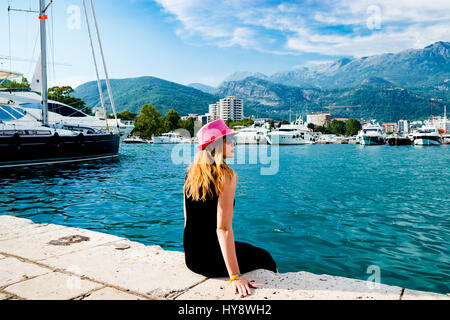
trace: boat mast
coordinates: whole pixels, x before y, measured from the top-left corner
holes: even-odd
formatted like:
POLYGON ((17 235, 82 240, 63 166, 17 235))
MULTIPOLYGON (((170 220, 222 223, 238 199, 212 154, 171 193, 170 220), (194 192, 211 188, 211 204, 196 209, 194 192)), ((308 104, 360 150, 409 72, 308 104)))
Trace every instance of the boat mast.
POLYGON ((41 70, 42 74, 41 78, 42 84, 42 126, 48 126, 48 102, 47 81, 47 68, 46 45, 46 25, 45 21, 47 17, 45 13, 48 6, 45 5, 45 0, 39 0, 39 9, 40 31, 41 57, 41 70))
POLYGON ((447 122, 446 109, 446 105, 444 105, 444 129, 443 127, 444 131, 447 131, 447 122))

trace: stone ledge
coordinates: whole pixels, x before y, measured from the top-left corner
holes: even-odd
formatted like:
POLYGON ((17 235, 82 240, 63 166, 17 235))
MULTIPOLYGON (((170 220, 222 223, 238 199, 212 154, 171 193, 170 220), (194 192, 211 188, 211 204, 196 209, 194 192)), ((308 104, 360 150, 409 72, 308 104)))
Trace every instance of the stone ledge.
POLYGON ((8 286, 12 284, 26 280, 31 278, 51 272, 51 270, 35 265, 35 264, 23 262, 15 258, 8 257, 0 260, 0 288, 8 286))
POLYGON ((124 292, 110 287, 106 287, 98 290, 94 291, 89 295, 81 299, 82 300, 147 300, 145 298, 124 292))
POLYGON ((32 279, 20 282, 4 288, 4 291, 26 299, 39 300, 66 300, 75 298, 94 289, 102 287, 102 285, 74 276, 70 276, 59 272, 51 272, 32 279))
MULTIPOLYGON (((311 299, 319 299, 324 300, 331 299, 335 300, 366 299, 399 300, 403 288, 380 284, 376 287, 372 289, 373 282, 326 275, 318 275, 306 272, 301 272, 281 273, 277 274, 271 271, 260 269, 244 274, 244 277, 259 287, 256 289, 252 289, 252 294, 244 299, 270 300, 311 299)), ((241 297, 233 292, 231 285, 227 282, 228 278, 217 278, 210 279, 177 297, 177 300, 204 299, 213 299, 228 300, 241 299, 241 297)))
MULTIPOLYGON (((7 216, 0 216, 0 262, 0 299, 80 299, 84 300, 131 299, 168 299, 185 300, 196 299, 221 300, 242 299, 231 291, 231 287, 225 278, 207 278, 192 272, 186 268, 182 252, 164 250, 159 246, 148 246, 126 239, 102 233, 76 228, 45 224, 41 225, 33 224, 30 220, 7 216), (49 241, 75 234, 90 237, 89 241, 85 241, 64 246, 48 245, 49 241)), ((267 270, 255 270, 243 275, 257 285, 258 289, 252 289, 252 295, 243 299, 275 300, 280 299, 383 299, 450 299, 448 295, 417 291, 382 284, 372 289, 374 283, 355 279, 325 275, 319 275, 306 272, 294 272, 277 274, 267 270)))

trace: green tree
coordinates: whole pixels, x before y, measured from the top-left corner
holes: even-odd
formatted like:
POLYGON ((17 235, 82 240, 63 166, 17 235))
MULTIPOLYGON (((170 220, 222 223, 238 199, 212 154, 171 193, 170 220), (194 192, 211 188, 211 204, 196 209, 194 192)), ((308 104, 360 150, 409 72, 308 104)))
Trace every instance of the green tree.
POLYGON ((164 124, 164 119, 161 114, 159 110, 150 104, 145 104, 141 109, 139 116, 136 118, 135 127, 135 132, 139 132, 139 135, 144 137, 149 138, 153 135, 159 135, 164 133, 163 122, 164 124))
POLYGON ((189 119, 184 120, 180 119, 177 126, 179 127, 177 128, 182 128, 188 131, 189 131, 191 137, 195 136, 194 135, 194 129, 195 119, 191 117, 187 118, 189 119))
POLYGON ((21 82, 18 82, 14 80, 12 81, 7 81, 3 82, 0 86, 0 88, 9 88, 7 89, 22 88, 29 89, 30 87, 30 85, 25 77, 22 77, 21 82))
POLYGON ((308 128, 314 131, 315 129, 315 124, 313 123, 308 123, 307 125, 307 129, 308 128))
POLYGON ((180 119, 180 117, 177 112, 174 109, 170 109, 166 115, 164 119, 164 128, 166 131, 167 132, 172 131, 178 128, 178 123, 180 119))
POLYGON ((360 130, 362 129, 362 125, 361 124, 357 119, 352 118, 348 120, 345 126, 345 135, 348 136, 352 136, 357 135, 360 130))
POLYGON ((251 119, 251 117, 244 119, 240 121, 233 121, 230 119, 228 119, 226 123, 228 127, 232 128, 234 126, 242 126, 247 127, 252 125, 253 123, 254 125, 254 120, 251 119))
POLYGON ((338 120, 334 119, 329 126, 329 130, 333 133, 337 135, 345 134, 345 122, 343 121, 338 120))
POLYGON ((323 134, 327 134, 331 133, 329 129, 327 127, 323 126, 317 126, 316 128, 315 126, 315 131, 317 132, 321 132, 323 134))
POLYGON ((289 121, 285 120, 283 120, 282 119, 281 124, 289 124, 289 121))
POLYGON ((137 114, 131 112, 127 110, 126 110, 122 112, 117 114, 117 118, 128 121, 136 120, 137 114))
POLYGON ((92 113, 91 108, 87 107, 83 99, 73 97, 71 95, 74 91, 73 87, 67 86, 55 86, 48 89, 48 98, 52 100, 58 101, 65 104, 73 107, 89 115, 92 113))
POLYGON ((231 127, 233 122, 231 118, 228 118, 225 122, 228 127, 231 127))

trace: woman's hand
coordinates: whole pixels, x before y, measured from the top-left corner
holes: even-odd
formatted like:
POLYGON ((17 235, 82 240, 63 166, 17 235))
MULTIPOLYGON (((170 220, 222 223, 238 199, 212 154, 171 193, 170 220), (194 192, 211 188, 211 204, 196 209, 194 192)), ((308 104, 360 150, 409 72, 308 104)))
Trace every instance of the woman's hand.
POLYGON ((241 297, 244 297, 248 295, 251 295, 251 291, 249 287, 256 288, 258 287, 246 279, 242 277, 240 277, 231 282, 231 284, 234 290, 235 295, 236 294, 240 293, 241 297))

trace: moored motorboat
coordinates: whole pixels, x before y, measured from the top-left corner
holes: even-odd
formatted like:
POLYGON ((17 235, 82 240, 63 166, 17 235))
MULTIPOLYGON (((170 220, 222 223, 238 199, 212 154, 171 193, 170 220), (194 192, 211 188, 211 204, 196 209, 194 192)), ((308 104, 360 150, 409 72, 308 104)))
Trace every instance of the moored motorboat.
POLYGON ((123 141, 123 143, 130 144, 145 144, 149 143, 148 141, 137 136, 130 136, 132 137, 125 138, 123 141))
POLYGON ((300 118, 293 123, 289 124, 283 124, 278 128, 266 134, 267 141, 272 145, 291 145, 310 144, 314 144, 314 139, 311 134, 311 130, 304 125, 302 119, 300 118))
POLYGON ((412 143, 411 139, 405 136, 401 136, 397 134, 395 134, 387 137, 386 140, 387 144, 392 145, 390 146, 407 145, 411 145, 412 143))
POLYGON ((361 145, 381 145, 385 144, 385 135, 383 132, 382 127, 378 124, 380 123, 375 123, 375 120, 372 120, 372 121, 362 128, 360 132, 359 132, 357 136, 359 141, 361 145))
POLYGON ((420 145, 424 146, 435 145, 440 145, 442 142, 442 138, 440 134, 439 133, 437 128, 432 126, 422 126, 422 127, 417 130, 417 131, 413 133, 413 141, 414 145, 420 145))
POLYGON ((188 143, 192 143, 193 140, 191 138, 185 137, 175 132, 170 132, 166 133, 161 134, 163 135, 157 136, 152 136, 152 142, 155 144, 169 144, 188 143))
POLYGON ((243 128, 238 131, 238 135, 237 133, 234 138, 237 144, 268 144, 267 140, 266 135, 268 131, 267 129, 259 127, 246 127, 248 128, 243 128))

